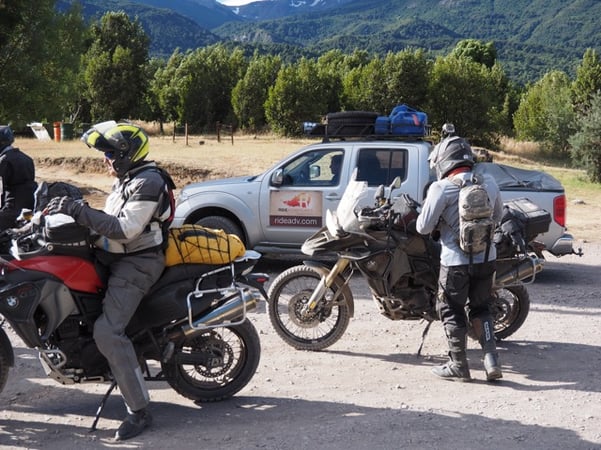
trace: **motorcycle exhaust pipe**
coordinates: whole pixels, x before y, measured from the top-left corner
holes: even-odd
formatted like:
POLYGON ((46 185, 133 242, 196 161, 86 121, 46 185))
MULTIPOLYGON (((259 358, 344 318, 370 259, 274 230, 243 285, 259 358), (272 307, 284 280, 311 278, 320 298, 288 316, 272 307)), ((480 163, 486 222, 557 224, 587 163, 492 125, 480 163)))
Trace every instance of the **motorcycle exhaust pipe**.
MULTIPOLYGON (((529 284, 534 282, 535 276, 538 273, 544 268, 544 259, 533 256, 528 256, 517 264, 513 264, 507 269, 502 272, 497 271, 495 278, 495 287, 503 287, 521 284, 522 280, 530 278, 530 280, 524 284, 529 284)), ((502 259, 496 262, 501 263, 502 259)))
POLYGON ((209 312, 195 321, 191 324, 189 323, 183 326, 181 330, 187 338, 192 337, 205 331, 210 328, 223 325, 241 323, 245 318, 245 313, 256 308, 259 295, 258 293, 254 293, 247 289, 240 291, 240 294, 219 307, 209 312))

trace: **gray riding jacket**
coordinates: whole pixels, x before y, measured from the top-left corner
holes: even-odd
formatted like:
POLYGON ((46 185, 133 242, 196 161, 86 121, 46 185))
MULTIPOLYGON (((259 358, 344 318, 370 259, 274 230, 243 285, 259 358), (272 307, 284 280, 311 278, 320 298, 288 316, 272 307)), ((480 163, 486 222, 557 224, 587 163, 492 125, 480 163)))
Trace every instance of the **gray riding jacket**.
POLYGON ((164 199, 168 194, 166 184, 162 176, 157 170, 153 170, 156 166, 155 162, 150 161, 129 171, 125 176, 116 180, 108 197, 103 211, 86 207, 82 209, 77 218, 77 222, 89 227, 100 236, 95 243, 97 247, 112 253, 134 253, 161 246, 163 241, 161 223, 169 217, 170 209, 163 210, 165 203, 164 199))
MULTIPOLYGON (((416 226, 417 231, 422 234, 428 234, 438 228, 440 232, 440 240, 442 245, 441 254, 441 264, 445 266, 451 266, 466 265, 470 263, 469 254, 461 250, 458 239, 459 233, 459 213, 458 202, 460 187, 448 178, 445 178, 432 184, 429 189, 420 214, 417 219, 416 226)), ((493 178, 485 174, 483 183, 494 209, 493 214, 493 222, 498 223, 502 217, 503 205, 498 186, 493 178)), ((456 179, 467 180, 471 178, 473 172, 463 172, 451 177, 456 179)), ((473 254, 473 263, 484 263, 485 252, 473 254)), ((488 262, 496 259, 496 250, 493 243, 489 250, 488 262)))

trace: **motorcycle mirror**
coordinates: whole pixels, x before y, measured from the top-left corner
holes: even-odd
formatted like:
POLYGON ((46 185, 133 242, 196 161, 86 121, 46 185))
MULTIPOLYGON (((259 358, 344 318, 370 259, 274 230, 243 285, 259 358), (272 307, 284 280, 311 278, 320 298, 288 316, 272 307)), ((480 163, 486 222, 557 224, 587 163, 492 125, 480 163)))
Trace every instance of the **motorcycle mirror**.
MULTIPOLYGON (((395 177, 389 187, 389 195, 388 202, 391 203, 392 198, 393 194, 393 190, 396 189, 400 188, 401 184, 401 178, 399 177, 395 177)), ((384 187, 382 186, 381 186, 382 188, 384 187)))
POLYGON ((384 185, 380 185, 377 189, 374 196, 376 203, 378 203, 379 204, 381 200, 385 197, 385 190, 384 185))

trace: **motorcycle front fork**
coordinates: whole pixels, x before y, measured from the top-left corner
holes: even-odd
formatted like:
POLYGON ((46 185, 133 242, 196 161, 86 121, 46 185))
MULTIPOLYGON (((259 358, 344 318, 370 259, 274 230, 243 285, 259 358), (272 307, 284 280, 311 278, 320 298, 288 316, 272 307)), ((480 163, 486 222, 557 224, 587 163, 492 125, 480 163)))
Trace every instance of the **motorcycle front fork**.
POLYGON ((320 281, 312 293, 307 303, 301 312, 302 315, 308 314, 315 310, 320 300, 324 297, 328 290, 334 283, 339 274, 340 274, 347 268, 350 263, 349 259, 339 258, 327 275, 322 275, 320 281))

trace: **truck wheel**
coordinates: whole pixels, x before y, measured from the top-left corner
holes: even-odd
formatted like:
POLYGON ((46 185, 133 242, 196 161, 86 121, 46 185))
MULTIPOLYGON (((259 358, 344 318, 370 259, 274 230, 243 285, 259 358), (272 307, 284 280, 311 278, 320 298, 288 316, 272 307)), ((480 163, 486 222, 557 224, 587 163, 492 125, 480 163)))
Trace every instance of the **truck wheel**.
POLYGON ((207 228, 217 229, 221 229, 230 234, 234 234, 238 236, 243 242, 246 245, 244 234, 239 226, 232 220, 226 217, 220 216, 208 216, 204 217, 197 221, 197 224, 207 228))

